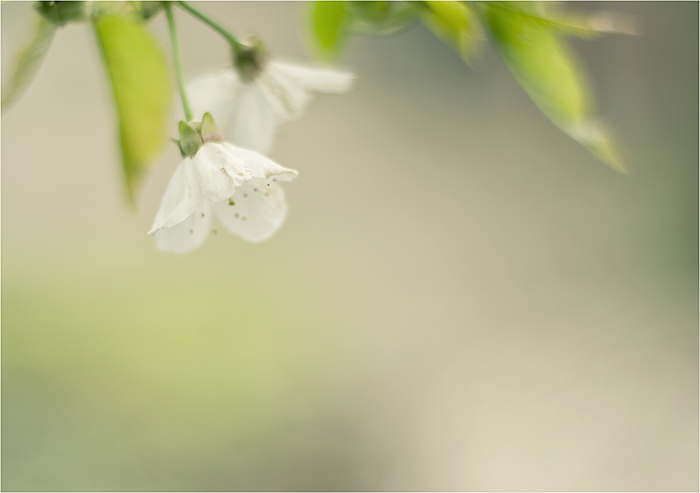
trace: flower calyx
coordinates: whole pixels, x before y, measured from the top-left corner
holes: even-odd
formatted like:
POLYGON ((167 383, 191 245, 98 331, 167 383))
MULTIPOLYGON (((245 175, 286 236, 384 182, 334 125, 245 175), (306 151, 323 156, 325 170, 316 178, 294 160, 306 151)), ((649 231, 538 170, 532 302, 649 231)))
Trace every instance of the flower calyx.
POLYGON ((79 22, 87 20, 90 14, 90 2, 84 1, 40 1, 35 3, 35 8, 40 15, 52 24, 56 26, 63 26, 67 23, 72 22, 79 22))
POLYGON ((200 148, 205 144, 210 142, 221 143, 224 141, 223 135, 217 127, 211 114, 206 112, 202 117, 202 121, 191 121, 193 122, 180 121, 178 127, 180 139, 172 139, 178 144, 182 157, 194 157, 200 148))
POLYGON ((264 69, 269 57, 267 52, 259 39, 252 37, 247 45, 234 45, 234 57, 233 64, 241 80, 245 83, 249 83, 256 79, 264 69))
POLYGON ((139 16, 139 17, 145 21, 148 21, 160 12, 163 8, 163 2, 159 1, 138 1, 131 1, 130 3, 133 8, 139 16))

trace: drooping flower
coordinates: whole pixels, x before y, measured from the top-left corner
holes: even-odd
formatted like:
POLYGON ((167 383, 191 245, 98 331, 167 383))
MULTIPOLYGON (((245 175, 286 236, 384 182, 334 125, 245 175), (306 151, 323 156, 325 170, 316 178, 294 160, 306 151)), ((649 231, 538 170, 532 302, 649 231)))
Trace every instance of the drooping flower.
POLYGON ((213 215, 231 232, 250 242, 260 242, 270 237, 281 225, 286 217, 287 207, 283 190, 279 182, 292 180, 298 172, 283 167, 254 151, 240 148, 223 141, 219 132, 212 129, 213 121, 210 114, 205 114, 201 125, 180 122, 180 147, 185 158, 176 171, 167 188, 150 234, 155 235, 160 250, 184 253, 201 245, 212 232, 213 215))
POLYGON ((234 68, 203 76, 191 82, 187 87, 195 115, 210 110, 227 138, 236 145, 263 153, 269 153, 277 124, 298 118, 312 99, 311 92, 344 93, 351 88, 354 78, 351 73, 322 68, 307 67, 267 59, 266 53, 258 42, 249 47, 235 51, 234 68))

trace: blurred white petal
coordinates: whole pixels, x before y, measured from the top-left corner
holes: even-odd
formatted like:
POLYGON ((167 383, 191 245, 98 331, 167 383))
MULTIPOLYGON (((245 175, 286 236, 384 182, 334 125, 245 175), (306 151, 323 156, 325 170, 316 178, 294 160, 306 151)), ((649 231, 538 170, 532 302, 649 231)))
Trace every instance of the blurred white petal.
POLYGON ((352 73, 329 69, 304 66, 276 61, 270 61, 268 71, 274 71, 294 80, 306 89, 310 91, 332 93, 344 93, 349 91, 352 87, 355 77, 352 73))
POLYGON ((255 83, 259 84, 266 96, 269 104, 273 107, 278 123, 299 118, 312 98, 308 90, 298 81, 286 75, 284 72, 277 70, 272 66, 262 73, 259 78, 255 83))
POLYGON ((344 93, 351 89, 354 79, 351 73, 324 68, 308 67, 271 60, 251 82, 243 83, 233 69, 198 78, 189 85, 191 102, 196 115, 210 112, 226 138, 237 146, 267 154, 271 149, 276 127, 279 123, 299 118, 312 98, 311 92, 344 93))
POLYGON ((231 125, 232 117, 235 113, 234 106, 234 98, 242 84, 232 70, 223 70, 216 73, 207 74, 191 81, 187 86, 187 90, 192 110, 196 118, 201 118, 204 113, 210 112, 221 130, 231 125))
POLYGON ((227 118, 228 124, 220 124, 220 128, 224 134, 234 144, 241 147, 254 150, 263 154, 268 154, 271 148, 276 126, 276 116, 274 107, 269 103, 268 97, 262 87, 258 84, 245 85, 241 84, 232 101, 227 118))

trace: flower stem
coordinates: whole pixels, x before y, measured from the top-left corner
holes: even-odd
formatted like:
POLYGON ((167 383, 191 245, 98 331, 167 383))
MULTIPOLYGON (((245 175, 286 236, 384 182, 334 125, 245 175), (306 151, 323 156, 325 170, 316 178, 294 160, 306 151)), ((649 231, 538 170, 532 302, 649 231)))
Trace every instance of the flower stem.
POLYGON ((225 38, 231 45, 233 50, 236 52, 246 46, 238 40, 231 32, 204 13, 200 11, 189 3, 185 1, 178 1, 176 4, 215 30, 225 38))
POLYGON ((180 52, 178 43, 174 16, 169 2, 164 2, 163 4, 167 17, 173 54, 177 78, 185 117, 188 122, 193 120, 193 114, 190 105, 185 86, 180 52))

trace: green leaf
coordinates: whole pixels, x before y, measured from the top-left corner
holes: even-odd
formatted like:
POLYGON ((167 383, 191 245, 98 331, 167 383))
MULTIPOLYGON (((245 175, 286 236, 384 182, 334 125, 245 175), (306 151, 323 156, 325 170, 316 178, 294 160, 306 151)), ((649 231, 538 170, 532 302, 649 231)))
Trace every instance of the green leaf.
POLYGON ((378 36, 386 36, 394 34, 405 28, 415 20, 418 14, 415 8, 408 2, 382 1, 350 1, 348 5, 350 17, 350 24, 348 29, 351 33, 378 36))
POLYGON ((123 170, 129 197, 133 202, 137 187, 146 170, 159 153, 167 137, 169 111, 171 98, 171 86, 168 68, 162 51, 155 40, 142 24, 129 16, 112 14, 107 14, 95 20, 95 28, 114 94, 119 118, 120 137, 123 160, 123 170))
POLYGON ((561 129, 587 148, 600 159, 615 169, 625 172, 625 168, 611 138, 593 115, 591 93, 584 73, 566 44, 558 35, 551 23, 519 9, 529 8, 531 3, 517 3, 518 8, 505 8, 499 4, 486 5, 486 17, 499 53, 518 82, 543 112, 561 129))
POLYGON ((7 84, 7 88, 3 88, 2 93, 1 108, 4 112, 24 91, 28 86, 41 64, 53 38, 56 28, 54 25, 41 16, 35 15, 36 19, 36 27, 34 35, 31 40, 19 53, 16 59, 12 75, 7 84))
POLYGON ((480 42, 483 38, 483 32, 477 16, 469 5, 458 1, 427 1, 417 4, 421 20, 437 37, 450 47, 454 48, 467 63, 471 64, 478 52, 480 42))
POLYGON ((310 21, 312 43, 318 55, 323 58, 332 59, 338 55, 347 36, 347 30, 350 18, 348 14, 347 2, 341 1, 319 1, 312 3, 310 21))
POLYGON ((371 22, 383 22, 390 14, 392 6, 392 2, 388 1, 351 1, 350 6, 354 11, 356 15, 364 20, 371 22))
POLYGON ((562 10, 559 2, 514 2, 504 1, 502 2, 486 2, 496 8, 515 11, 521 15, 529 17, 536 21, 541 21, 555 30, 562 33, 586 38, 590 38, 610 33, 627 34, 638 34, 639 30, 636 19, 628 15, 614 12, 605 11, 593 13, 572 13, 562 10))

